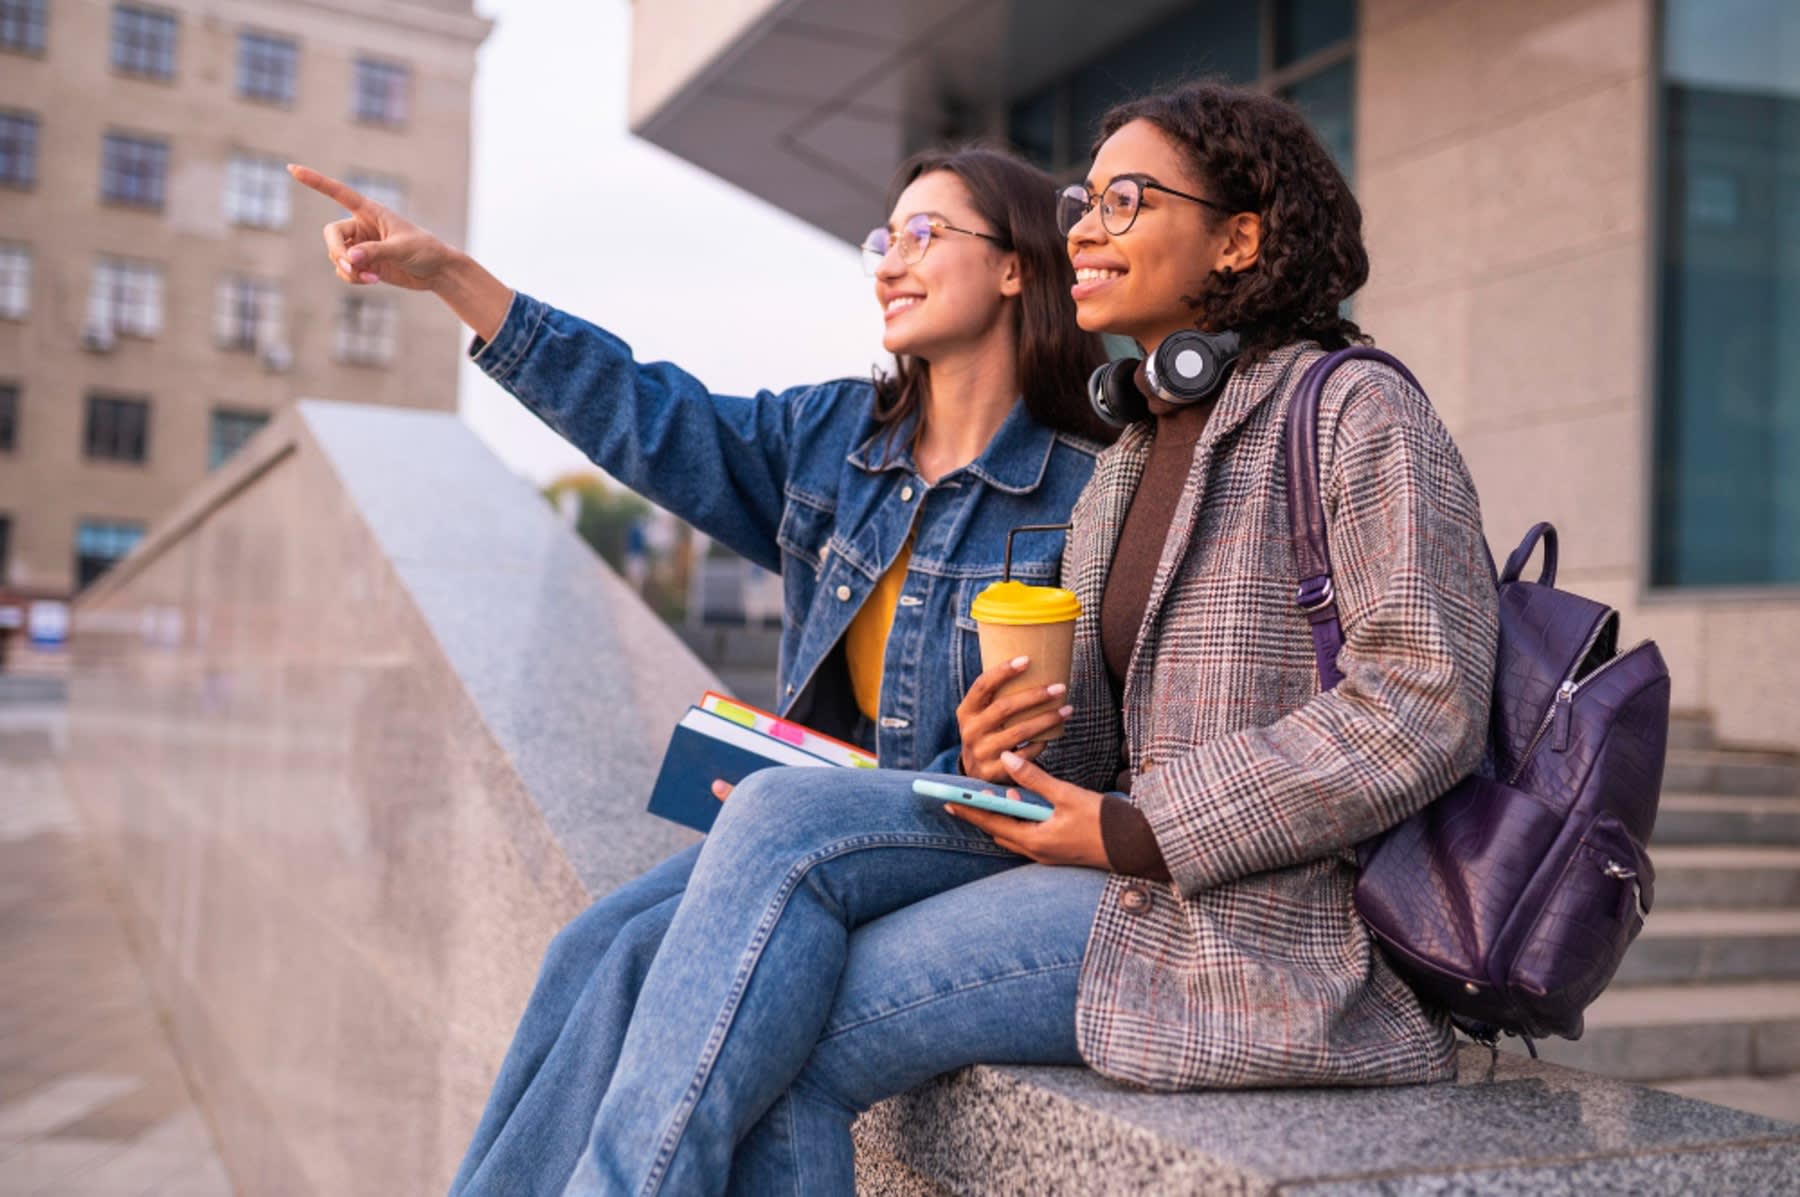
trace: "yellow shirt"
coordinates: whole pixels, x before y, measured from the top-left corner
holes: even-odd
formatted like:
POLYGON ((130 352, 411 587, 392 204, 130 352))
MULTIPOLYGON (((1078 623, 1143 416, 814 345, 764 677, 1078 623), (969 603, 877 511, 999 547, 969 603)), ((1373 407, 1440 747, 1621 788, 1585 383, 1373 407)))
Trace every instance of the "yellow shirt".
POLYGON ((872 721, 878 718, 886 646, 912 554, 912 539, 910 534, 898 556, 879 580, 845 632, 845 651, 854 696, 860 711, 872 721))

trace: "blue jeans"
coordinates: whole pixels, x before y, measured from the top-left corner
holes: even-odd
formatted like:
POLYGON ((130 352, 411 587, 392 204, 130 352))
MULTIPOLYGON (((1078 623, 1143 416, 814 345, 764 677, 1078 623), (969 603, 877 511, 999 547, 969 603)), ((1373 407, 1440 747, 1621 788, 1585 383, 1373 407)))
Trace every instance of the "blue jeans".
POLYGON ((568 1181, 567 1194, 743 1193, 846 1193, 854 1189, 849 1123, 862 1108, 970 1062, 1077 1064, 1074 1015, 1079 964, 1106 875, 1090 870, 1032 867, 910 790, 913 772, 782 769, 757 773, 738 786, 704 845, 640 991, 584 1152, 568 1181))

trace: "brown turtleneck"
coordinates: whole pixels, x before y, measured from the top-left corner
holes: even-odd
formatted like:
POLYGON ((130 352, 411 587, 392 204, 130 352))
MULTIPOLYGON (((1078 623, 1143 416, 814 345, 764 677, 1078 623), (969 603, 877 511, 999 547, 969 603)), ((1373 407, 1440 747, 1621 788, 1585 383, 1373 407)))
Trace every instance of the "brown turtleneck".
MULTIPOLYGON (((1101 646, 1115 701, 1122 704, 1126 676, 1146 610, 1153 581, 1192 464, 1195 447, 1215 404, 1211 401, 1180 408, 1151 398, 1148 405, 1157 422, 1148 457, 1116 546, 1100 607, 1101 646)), ((1103 842, 1112 871, 1160 881, 1171 877, 1147 817, 1127 799, 1110 793, 1103 802, 1100 819, 1103 842)), ((1123 745, 1116 789, 1129 794, 1131 773, 1123 745)))

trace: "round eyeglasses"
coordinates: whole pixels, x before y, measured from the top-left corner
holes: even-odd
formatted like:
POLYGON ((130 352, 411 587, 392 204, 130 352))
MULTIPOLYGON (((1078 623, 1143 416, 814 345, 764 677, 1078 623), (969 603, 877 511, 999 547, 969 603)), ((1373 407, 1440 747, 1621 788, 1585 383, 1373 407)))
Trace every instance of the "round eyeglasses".
POLYGON ((875 275, 891 249, 897 249, 902 262, 910 266, 922 260, 935 232, 954 232, 987 240, 1003 249, 1011 248, 1003 237, 955 226, 939 218, 920 213, 910 217, 900 225, 897 232, 885 227, 877 227, 868 234, 861 247, 864 273, 871 276, 875 275))
POLYGON ((1057 225, 1066 238, 1089 211, 1099 205, 1102 226, 1109 235, 1122 236, 1132 227, 1140 211, 1144 192, 1148 190, 1159 191, 1198 203, 1222 214, 1230 214, 1232 210, 1213 201, 1168 187, 1149 179, 1128 175, 1113 179, 1096 200, 1082 183, 1071 184, 1057 192, 1057 225))

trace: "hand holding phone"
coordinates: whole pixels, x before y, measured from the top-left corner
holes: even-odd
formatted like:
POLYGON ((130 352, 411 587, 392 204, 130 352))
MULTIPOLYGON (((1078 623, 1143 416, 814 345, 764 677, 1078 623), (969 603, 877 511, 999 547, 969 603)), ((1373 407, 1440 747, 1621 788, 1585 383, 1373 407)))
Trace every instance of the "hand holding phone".
POLYGON ((926 779, 916 779, 912 786, 914 792, 919 795, 965 805, 1016 818, 1037 822, 1046 821, 1054 812, 1054 808, 1044 799, 1033 792, 1021 790, 1018 800, 984 789, 960 786, 926 779))

